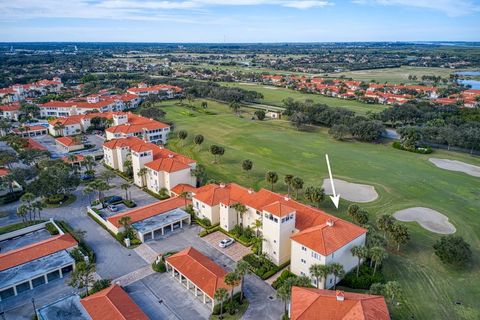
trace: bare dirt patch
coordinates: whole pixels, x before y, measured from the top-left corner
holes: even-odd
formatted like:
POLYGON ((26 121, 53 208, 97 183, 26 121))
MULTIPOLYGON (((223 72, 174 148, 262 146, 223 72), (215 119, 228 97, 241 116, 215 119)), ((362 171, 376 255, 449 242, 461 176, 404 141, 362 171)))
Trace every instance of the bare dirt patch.
POLYGON ((406 222, 416 222, 420 224, 423 228, 432 232, 440 234, 451 234, 456 232, 456 228, 449 222, 449 218, 443 214, 435 210, 429 208, 421 207, 415 207, 397 211, 393 216, 398 220, 406 222))
MULTIPOLYGON (((352 183, 342 180, 338 179, 334 179, 336 193, 341 195, 341 197, 349 201, 362 203, 371 202, 378 198, 378 194, 373 186, 369 185, 352 183)), ((333 194, 331 186, 330 179, 325 179, 322 186, 325 190, 325 193, 330 195, 333 194)))
POLYGON ((480 177, 480 167, 462 162, 463 161, 444 159, 434 158, 430 158, 429 161, 431 162, 436 166, 443 169, 453 171, 462 172, 475 177, 480 177))

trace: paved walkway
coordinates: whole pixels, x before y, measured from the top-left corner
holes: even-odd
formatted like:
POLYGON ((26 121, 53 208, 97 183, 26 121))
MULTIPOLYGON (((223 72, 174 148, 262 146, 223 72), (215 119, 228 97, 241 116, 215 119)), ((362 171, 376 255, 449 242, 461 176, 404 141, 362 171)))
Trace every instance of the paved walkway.
POLYGON ((150 264, 154 262, 157 259, 158 255, 148 244, 144 243, 142 243, 142 244, 134 249, 135 252, 143 259, 148 263, 150 264))
POLYGON ((219 242, 224 239, 229 237, 223 233, 219 231, 217 231, 200 238, 215 248, 236 262, 240 261, 245 255, 252 253, 251 248, 243 245, 237 242, 234 243, 226 248, 219 248, 219 242))
POLYGON ((118 284, 122 286, 126 286, 142 279, 154 273, 155 273, 150 265, 149 265, 142 268, 136 270, 130 273, 113 280, 112 283, 114 283, 118 284))
POLYGON ((266 280, 264 281, 270 285, 272 285, 272 284, 276 279, 280 277, 280 276, 284 270, 289 269, 289 265, 287 266, 286 266, 282 269, 280 270, 275 274, 266 280))

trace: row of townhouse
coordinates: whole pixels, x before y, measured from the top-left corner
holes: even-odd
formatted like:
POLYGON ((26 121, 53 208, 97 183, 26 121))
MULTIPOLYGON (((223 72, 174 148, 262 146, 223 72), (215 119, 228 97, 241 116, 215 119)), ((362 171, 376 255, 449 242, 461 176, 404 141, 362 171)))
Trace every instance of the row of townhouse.
POLYGON ((459 94, 452 95, 446 98, 440 98, 435 100, 434 102, 441 105, 462 105, 467 108, 475 108, 480 106, 480 90, 474 89, 470 89, 464 91, 459 94))
POLYGON ((103 146, 105 164, 112 168, 123 172, 127 171, 126 161, 131 162, 133 173, 134 183, 140 187, 145 187, 149 190, 158 193, 163 187, 170 191, 178 185, 187 185, 195 187, 197 182, 195 176, 191 173, 196 167, 196 162, 189 158, 152 143, 144 141, 136 137, 125 137, 127 138, 113 139, 105 142, 103 146))
POLYGON ((137 96, 143 97, 151 95, 158 95, 163 93, 167 99, 172 99, 183 93, 183 89, 177 86, 167 85, 163 84, 159 85, 149 86, 144 83, 140 83, 136 87, 132 87, 127 89, 127 93, 132 94, 139 95, 137 96))
MULTIPOLYGON (((290 270, 295 274, 309 276, 309 267, 314 264, 325 264, 338 263, 342 264, 346 273, 357 266, 357 258, 352 255, 351 250, 353 246, 365 246, 366 229, 284 196, 265 189, 256 192, 231 182, 230 184, 208 185, 197 189, 185 188, 191 191, 193 208, 199 218, 207 218, 214 224, 219 224, 222 229, 229 231, 233 229, 235 225, 254 226, 256 220, 260 220, 262 224, 260 230, 264 239, 262 249, 275 264, 279 265, 290 261, 290 270), (234 208, 237 203, 243 204, 248 210, 241 215, 234 208)), ((333 286, 334 276, 328 276, 325 283, 320 283, 319 286, 329 288, 333 286)), ((176 187, 173 191, 178 194, 180 188, 176 187)), ((312 284, 317 286, 314 279, 312 284)))
POLYGON ((279 86, 293 86, 297 88, 333 97, 348 99, 359 99, 364 97, 374 102, 385 104, 405 104, 410 100, 415 98, 412 94, 419 95, 428 99, 437 99, 439 95, 437 87, 418 85, 376 84, 378 83, 364 83, 359 81, 336 79, 327 79, 315 77, 309 78, 304 76, 300 77, 296 76, 263 75, 263 83, 279 86))
POLYGON ((91 125, 92 118, 101 118, 112 119, 112 125, 105 130, 107 140, 131 137, 137 137, 149 142, 160 144, 166 144, 170 130, 170 126, 164 123, 148 118, 137 115, 130 112, 106 112, 102 113, 90 113, 83 115, 77 115, 56 119, 49 121, 49 133, 53 136, 69 136, 76 135, 87 130, 91 125))
POLYGON ((133 94, 125 93, 127 94, 111 95, 92 95, 82 99, 77 99, 65 101, 52 101, 39 105, 40 109, 40 117, 66 117, 86 114, 90 112, 101 112, 124 111, 122 110, 137 108, 141 101, 140 96, 133 94))
POLYGON ((56 93, 60 92, 63 87, 62 80, 58 77, 54 77, 51 81, 46 79, 22 85, 23 84, 16 84, 11 86, 7 88, 0 88, 0 102, 8 104, 9 103, 25 100, 27 98, 32 97, 36 97, 44 95, 51 93, 56 93))
POLYGON ((8 120, 14 121, 18 121, 19 118, 21 113, 21 107, 19 102, 13 102, 5 105, 1 105, 0 108, 0 117, 1 117, 8 120))

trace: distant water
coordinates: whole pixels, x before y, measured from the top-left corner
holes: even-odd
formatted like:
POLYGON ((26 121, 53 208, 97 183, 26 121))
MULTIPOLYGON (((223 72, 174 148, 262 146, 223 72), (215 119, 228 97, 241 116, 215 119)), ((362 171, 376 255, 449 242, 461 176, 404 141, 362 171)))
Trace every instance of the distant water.
POLYGON ((458 75, 465 76, 476 76, 480 75, 480 71, 465 71, 461 72, 457 72, 456 74, 458 75))
POLYGON ((480 90, 480 81, 476 80, 462 80, 460 79, 456 81, 459 82, 457 83, 464 85, 470 85, 472 89, 475 89, 480 90))
MULTIPOLYGON (((464 85, 470 85, 472 89, 480 89, 480 81, 478 80, 472 80, 461 79, 457 80, 458 83, 464 85)), ((455 74, 462 76, 480 76, 480 71, 466 71, 462 72, 458 72, 455 74)))

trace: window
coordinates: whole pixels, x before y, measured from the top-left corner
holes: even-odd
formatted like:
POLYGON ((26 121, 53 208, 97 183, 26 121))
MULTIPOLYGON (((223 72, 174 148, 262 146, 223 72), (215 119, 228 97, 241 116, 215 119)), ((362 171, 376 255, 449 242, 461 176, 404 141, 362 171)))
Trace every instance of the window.
POLYGON ((307 251, 307 248, 304 246, 302 246, 301 249, 303 251, 307 251))
POLYGON ((305 259, 301 259, 301 261, 304 265, 306 262, 306 260, 305 259))
POLYGON ((276 243, 276 240, 272 241, 275 243, 276 243))
POLYGON ((317 253, 312 251, 311 256, 316 259, 319 260, 321 259, 321 256, 317 253))
POLYGON ((304 276, 305 276, 305 274, 302 270, 301 275, 304 276))
POLYGON ((332 253, 332 260, 334 257, 334 253, 332 253))

